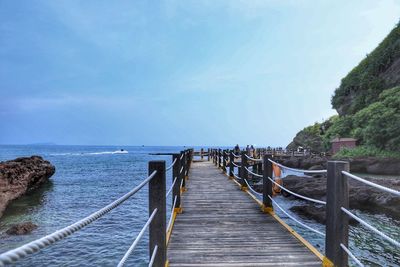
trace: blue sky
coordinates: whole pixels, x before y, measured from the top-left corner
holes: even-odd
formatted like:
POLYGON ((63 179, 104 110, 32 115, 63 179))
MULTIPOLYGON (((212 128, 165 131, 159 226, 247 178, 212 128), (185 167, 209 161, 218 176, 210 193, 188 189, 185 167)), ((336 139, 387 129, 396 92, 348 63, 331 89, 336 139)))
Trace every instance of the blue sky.
POLYGON ((0 144, 21 144, 41 142, 52 142, 60 144, 169 145, 220 145, 247 144, 285 146, 301 128, 335 114, 330 105, 330 98, 341 79, 383 39, 400 19, 400 0, 321 1, 302 0, 284 1, 103 1, 26 1, 0 0, 0 144))

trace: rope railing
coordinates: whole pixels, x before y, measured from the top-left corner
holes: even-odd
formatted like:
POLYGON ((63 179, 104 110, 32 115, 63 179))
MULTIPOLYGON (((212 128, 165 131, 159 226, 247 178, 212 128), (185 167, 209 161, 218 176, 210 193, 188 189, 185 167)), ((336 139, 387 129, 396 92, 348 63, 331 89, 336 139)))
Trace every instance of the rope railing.
POLYGON ((11 250, 4 253, 0 255, 0 266, 4 266, 6 264, 10 264, 25 257, 30 254, 32 254, 58 241, 59 241, 81 229, 93 222, 112 210, 117 207, 137 192, 153 178, 157 173, 155 170, 154 172, 138 185, 130 191, 121 197, 99 210, 73 224, 68 226, 53 233, 45 236, 41 238, 30 242, 20 247, 11 250))
POLYGON ((262 196, 263 194, 258 192, 253 188, 252 187, 247 181, 247 179, 244 179, 244 180, 248 187, 253 193, 257 195, 262 196))
POLYGON ((157 255, 158 247, 159 246, 155 245, 153 251, 153 252, 150 259, 149 264, 148 266, 151 267, 153 266, 156 255, 157 255))
POLYGON ((353 254, 345 245, 341 243, 340 245, 342 249, 346 252, 349 257, 350 255, 350 257, 358 266, 363 267, 365 266, 353 255, 353 254))
POLYGON ((241 165, 239 165, 234 162, 232 162, 233 165, 238 168, 241 168, 241 165))
POLYGON ((307 197, 296 193, 288 189, 274 181, 271 177, 267 177, 270 181, 281 189, 299 198, 309 201, 319 204, 326 205, 326 202, 321 200, 319 200, 312 198, 307 197))
POLYGON ((157 212, 157 209, 154 209, 154 210, 149 218, 137 236, 134 241, 125 254, 117 266, 117 267, 121 267, 124 266, 127 260, 132 253, 142 237, 149 226, 150 224, 153 220, 157 212))
POLYGON ((184 166, 182 166, 179 172, 180 173, 182 173, 184 168, 184 166))
POLYGON ((248 168, 244 166, 244 167, 248 172, 254 176, 262 178, 264 176, 256 173, 255 173, 248 168))
POLYGON ((169 195, 172 191, 177 180, 177 177, 175 177, 173 182, 170 187, 167 193, 166 192, 166 197, 170 196, 169 195))
POLYGON ((400 196, 400 191, 395 190, 369 181, 357 176, 346 171, 342 171, 342 174, 346 175, 348 177, 363 183, 373 187, 379 189, 388 193, 395 194, 395 195, 400 196))
POLYGON ((174 209, 176 206, 177 196, 175 196, 173 204, 171 209, 170 218, 168 223, 166 232, 168 232, 170 229, 172 222, 174 215, 173 217, 174 209))
POLYGON ((240 155, 236 155, 236 154, 232 152, 232 155, 236 158, 240 158, 241 156, 240 155))
POLYGON ((176 157, 175 159, 171 164, 171 165, 166 168, 166 171, 170 170, 174 165, 176 163, 177 159, 176 157))
POLYGON ((238 176, 234 173, 233 172, 233 177, 237 179, 237 180, 241 180, 242 178, 238 176))
POLYGON ((283 169, 289 170, 294 172, 316 174, 323 174, 327 173, 327 170, 310 170, 298 169, 285 166, 268 158, 269 161, 274 164, 282 168, 283 169))
POLYGON ((378 235, 382 238, 395 246, 400 248, 400 242, 397 241, 388 236, 376 228, 369 224, 365 221, 360 218, 351 212, 347 209, 343 207, 341 207, 341 210, 349 216, 373 232, 378 235))
POLYGON ((325 237, 325 234, 303 223, 298 220, 283 209, 271 196, 268 196, 269 198, 276 207, 280 210, 287 216, 294 221, 305 228, 317 234, 325 237))
POLYGON ((252 161, 258 162, 262 162, 262 159, 258 159, 251 157, 246 154, 245 153, 246 158, 252 161))

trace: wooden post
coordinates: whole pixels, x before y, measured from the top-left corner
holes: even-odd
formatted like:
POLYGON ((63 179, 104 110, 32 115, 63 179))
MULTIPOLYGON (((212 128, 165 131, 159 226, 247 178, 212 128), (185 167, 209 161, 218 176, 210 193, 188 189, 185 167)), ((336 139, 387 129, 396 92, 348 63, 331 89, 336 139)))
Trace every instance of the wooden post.
POLYGON ((207 152, 207 161, 210 161, 210 150, 208 147, 207 152))
POLYGON ((248 165, 247 162, 246 151, 242 151, 241 154, 241 162, 240 175, 241 179, 240 181, 242 190, 246 190, 247 188, 247 186, 246 182, 248 177, 248 172, 246 169, 248 165))
POLYGON ((184 179, 187 180, 188 176, 187 178, 188 162, 188 150, 185 150, 184 153, 183 161, 184 163, 184 169, 183 171, 184 175, 184 179))
POLYGON ((204 150, 202 147, 200 151, 201 159, 202 161, 203 159, 203 154, 204 150))
POLYGON ((218 158, 217 151, 215 148, 214 152, 214 156, 215 162, 214 162, 217 167, 218 165, 218 158))
POLYGON ((219 169, 221 166, 221 149, 218 149, 218 165, 217 165, 219 169))
POLYGON ((185 183, 186 185, 185 176, 185 170, 184 155, 183 157, 182 156, 186 152, 182 151, 181 150, 179 157, 180 159, 181 157, 183 158, 180 160, 180 167, 179 172, 182 168, 182 172, 179 173, 180 177, 180 183, 182 183, 182 192, 185 191, 185 183))
POLYGON ((148 174, 151 175, 155 171, 157 171, 156 175, 150 180, 149 185, 149 216, 153 213, 154 209, 157 209, 157 212, 154 218, 149 227, 149 255, 152 255, 155 246, 158 246, 158 250, 154 262, 154 266, 164 266, 166 262, 167 258, 166 249, 166 200, 165 196, 166 192, 166 172, 165 161, 150 161, 148 166, 148 174))
POLYGON ((222 169, 225 174, 226 172, 226 152, 224 149, 222 152, 223 156, 222 161, 223 168, 222 169))
POLYGON ((265 155, 263 157, 263 203, 262 210, 265 212, 269 212, 273 210, 273 207, 271 199, 267 196, 273 197, 273 193, 272 190, 273 186, 272 182, 268 179, 268 177, 272 178, 272 174, 273 170, 272 167, 272 163, 268 160, 269 156, 265 155))
POLYGON ((229 176, 231 179, 235 176, 233 176, 234 170, 234 164, 233 166, 234 158, 233 151, 232 149, 229 153, 230 162, 229 167, 229 176))
POLYGON ((347 247, 348 247, 348 217, 341 209, 341 207, 348 209, 349 205, 349 190, 347 177, 341 173, 344 171, 349 171, 350 167, 348 162, 338 161, 329 161, 327 167, 327 194, 326 217, 326 228, 325 251, 326 257, 333 265, 331 266, 348 266, 348 255, 340 246, 341 243, 347 247))
POLYGON ((176 197, 176 205, 174 209, 177 213, 181 213, 181 191, 180 193, 181 176, 179 175, 180 167, 181 169, 180 159, 179 161, 180 154, 173 154, 173 162, 176 158, 176 163, 174 164, 173 169, 172 182, 176 179, 172 192, 172 202, 170 203, 174 203, 175 195, 176 197))

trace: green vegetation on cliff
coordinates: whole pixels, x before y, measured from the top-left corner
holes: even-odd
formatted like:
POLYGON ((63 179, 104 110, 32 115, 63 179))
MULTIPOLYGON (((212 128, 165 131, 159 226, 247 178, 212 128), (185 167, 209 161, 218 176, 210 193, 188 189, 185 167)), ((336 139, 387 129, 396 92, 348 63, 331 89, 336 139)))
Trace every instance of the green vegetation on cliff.
POLYGON ((400 87, 395 87, 400 85, 400 22, 371 54, 370 54, 341 81, 340 87, 336 89, 332 99, 332 106, 338 111, 339 115, 333 116, 323 123, 317 123, 304 129, 297 134, 288 148, 294 149, 298 146, 307 147, 314 151, 328 151, 330 147, 330 141, 336 137, 353 137, 358 139, 360 146, 354 150, 344 150, 340 152, 340 156, 364 156, 387 157, 397 157, 400 150, 400 87))

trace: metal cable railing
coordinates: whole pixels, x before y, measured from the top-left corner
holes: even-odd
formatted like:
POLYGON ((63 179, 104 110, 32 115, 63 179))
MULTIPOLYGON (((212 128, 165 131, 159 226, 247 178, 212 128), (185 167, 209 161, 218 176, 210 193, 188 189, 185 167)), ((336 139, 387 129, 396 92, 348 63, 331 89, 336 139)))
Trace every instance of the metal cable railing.
POLYGON ((157 209, 154 209, 151 215, 139 233, 132 244, 127 251, 117 266, 118 267, 123 267, 129 257, 132 253, 142 237, 157 213, 157 209))
POLYGON ((145 185, 156 175, 157 171, 155 171, 138 185, 129 192, 124 195, 118 199, 99 210, 95 212, 83 219, 73 224, 41 238, 30 242, 20 247, 16 248, 6 252, 0 255, 0 266, 4 266, 6 264, 10 264, 30 254, 32 254, 70 235, 79 230, 98 219, 118 206, 129 198, 141 189, 145 185))
POLYGON ((307 173, 319 174, 323 174, 327 173, 327 170, 307 170, 292 168, 285 166, 281 164, 270 159, 268 159, 270 162, 282 168, 283 169, 289 170, 294 172, 307 173))
POLYGON ((313 232, 317 233, 317 234, 325 237, 325 234, 303 223, 298 220, 292 216, 281 207, 272 197, 268 195, 269 199, 274 203, 279 210, 280 210, 291 219, 300 225, 309 230, 313 232))
POLYGON ((272 179, 273 178, 267 177, 270 181, 281 189, 295 196, 308 201, 314 202, 319 204, 326 205, 326 202, 324 201, 311 198, 301 195, 291 191, 288 189, 279 184, 272 179))

